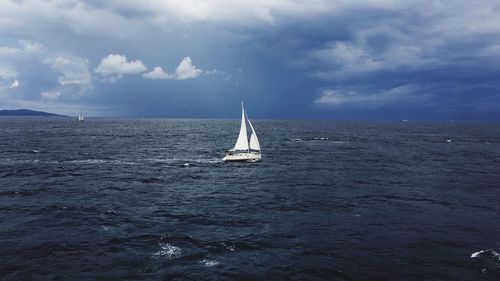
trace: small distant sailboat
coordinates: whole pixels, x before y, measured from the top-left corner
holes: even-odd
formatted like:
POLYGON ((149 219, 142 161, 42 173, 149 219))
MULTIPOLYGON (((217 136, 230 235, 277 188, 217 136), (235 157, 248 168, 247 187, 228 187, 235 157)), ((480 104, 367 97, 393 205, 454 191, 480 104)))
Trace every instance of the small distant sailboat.
POLYGON ((245 112, 243 102, 242 103, 242 116, 240 130, 238 138, 234 147, 226 152, 222 160, 225 161, 242 161, 255 162, 261 160, 261 151, 260 144, 255 131, 246 113, 245 112), (246 120, 248 122, 252 132, 249 141, 247 134, 246 120))
POLYGON ((79 112, 78 121, 80 122, 84 121, 84 115, 80 113, 79 112))

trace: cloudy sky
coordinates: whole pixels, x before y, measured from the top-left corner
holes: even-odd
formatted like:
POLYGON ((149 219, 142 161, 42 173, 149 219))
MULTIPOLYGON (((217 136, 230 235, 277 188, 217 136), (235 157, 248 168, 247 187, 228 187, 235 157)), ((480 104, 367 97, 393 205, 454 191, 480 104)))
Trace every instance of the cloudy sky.
POLYGON ((125 0, 0 0, 0 109, 29 108, 71 115, 83 112, 90 116, 230 118, 239 117, 239 101, 244 99, 250 118, 324 118, 341 119, 500 120, 500 4, 498 0, 471 1, 319 0, 154 0, 145 1, 125 0))

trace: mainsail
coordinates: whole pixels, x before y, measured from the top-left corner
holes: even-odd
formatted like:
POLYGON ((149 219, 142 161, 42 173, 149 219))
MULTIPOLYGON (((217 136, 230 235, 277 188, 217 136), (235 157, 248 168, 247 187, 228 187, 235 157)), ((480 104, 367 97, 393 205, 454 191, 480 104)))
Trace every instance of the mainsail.
POLYGON ((239 135, 236 143, 233 149, 234 150, 249 150, 249 146, 247 133, 245 117, 246 116, 243 105, 243 101, 242 103, 242 114, 241 125, 239 135))
POLYGON ((250 120, 246 114, 245 114, 249 124, 252 131, 250 139, 250 144, 249 146, 251 150, 256 150, 260 151, 261 150, 258 138, 250 120))

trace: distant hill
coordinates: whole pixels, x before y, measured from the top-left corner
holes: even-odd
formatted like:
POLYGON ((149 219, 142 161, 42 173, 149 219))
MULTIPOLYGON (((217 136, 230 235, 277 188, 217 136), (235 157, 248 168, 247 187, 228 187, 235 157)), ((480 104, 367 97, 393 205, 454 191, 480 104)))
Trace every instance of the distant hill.
POLYGON ((0 116, 65 116, 52 113, 44 112, 40 111, 36 111, 27 109, 18 109, 16 110, 0 110, 0 116))

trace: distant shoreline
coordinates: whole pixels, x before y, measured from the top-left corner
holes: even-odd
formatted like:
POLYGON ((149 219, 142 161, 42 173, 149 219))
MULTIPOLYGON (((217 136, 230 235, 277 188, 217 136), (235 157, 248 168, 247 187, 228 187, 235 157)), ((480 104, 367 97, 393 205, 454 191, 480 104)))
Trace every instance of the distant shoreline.
POLYGON ((65 115, 60 115, 58 114, 40 111, 31 110, 27 109, 17 109, 15 110, 0 110, 0 116, 4 116, 23 117, 69 117, 65 115))

